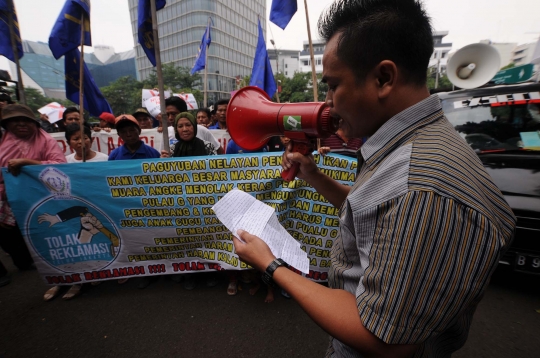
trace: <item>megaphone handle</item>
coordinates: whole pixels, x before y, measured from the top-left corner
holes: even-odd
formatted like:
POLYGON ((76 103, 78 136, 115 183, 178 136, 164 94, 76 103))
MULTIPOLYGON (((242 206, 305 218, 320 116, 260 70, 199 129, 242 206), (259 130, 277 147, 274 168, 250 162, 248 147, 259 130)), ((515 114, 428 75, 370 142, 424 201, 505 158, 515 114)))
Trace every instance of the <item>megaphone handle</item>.
MULTIPOLYGON (((308 155, 314 150, 310 143, 298 141, 292 141, 292 148, 291 152, 298 152, 304 155, 308 155)), ((299 170, 300 163, 294 162, 290 168, 282 171, 281 176, 284 180, 288 182, 294 180, 299 170)))

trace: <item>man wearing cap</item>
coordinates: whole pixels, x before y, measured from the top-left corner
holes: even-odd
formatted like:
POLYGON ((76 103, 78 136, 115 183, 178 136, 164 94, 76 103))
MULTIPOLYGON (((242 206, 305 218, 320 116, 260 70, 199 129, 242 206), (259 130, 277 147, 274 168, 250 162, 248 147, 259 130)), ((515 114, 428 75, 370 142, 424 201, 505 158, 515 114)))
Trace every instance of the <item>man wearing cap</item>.
POLYGON ((143 108, 139 108, 131 115, 138 121, 140 129, 152 129, 153 127, 153 120, 150 114, 147 109, 143 108))
POLYGON ((103 112, 99 117, 100 121, 99 123, 99 127, 94 127, 94 131, 98 132, 101 130, 103 130, 109 133, 111 129, 114 129, 115 118, 113 114, 111 113, 103 112))
POLYGON ((141 159, 158 158, 160 157, 160 153, 153 148, 145 144, 140 138, 141 129, 138 121, 132 116, 132 115, 124 114, 117 117, 115 121, 115 125, 118 134, 124 143, 125 144, 112 151, 109 156, 109 160, 141 159))

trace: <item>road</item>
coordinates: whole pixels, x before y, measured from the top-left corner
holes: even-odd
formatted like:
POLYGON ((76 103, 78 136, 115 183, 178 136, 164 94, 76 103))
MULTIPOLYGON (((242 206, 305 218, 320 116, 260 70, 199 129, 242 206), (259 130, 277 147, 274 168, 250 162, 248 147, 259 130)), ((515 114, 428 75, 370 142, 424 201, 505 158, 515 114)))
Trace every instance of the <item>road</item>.
MULTIPOLYGON (((138 290, 135 278, 122 285, 112 281, 86 288, 82 295, 70 301, 64 301, 59 297, 50 302, 43 302, 42 297, 46 287, 38 276, 36 271, 18 272, 4 253, 0 251, 0 258, 13 274, 13 283, 0 289, 0 357, 149 357, 323 357, 327 343, 327 335, 311 321, 295 302, 278 295, 273 303, 264 303, 265 290, 261 289, 255 296, 249 296, 246 284, 238 295, 231 297, 226 294, 227 279, 221 275, 219 285, 212 288, 205 287, 202 281, 194 291, 183 290, 183 286, 163 277, 145 290, 138 290)), ((454 357, 538 357, 540 353, 540 312, 540 277, 515 275, 504 270, 498 270, 474 318, 468 342, 454 357)))

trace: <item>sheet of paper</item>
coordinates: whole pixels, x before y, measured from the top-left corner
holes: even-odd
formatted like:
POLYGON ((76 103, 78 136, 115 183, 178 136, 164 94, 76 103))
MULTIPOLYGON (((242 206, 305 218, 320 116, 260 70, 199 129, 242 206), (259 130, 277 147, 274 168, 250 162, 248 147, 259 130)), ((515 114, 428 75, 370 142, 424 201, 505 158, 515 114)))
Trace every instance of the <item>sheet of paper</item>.
POLYGON ((307 274, 309 271, 309 260, 306 253, 301 249, 301 245, 287 232, 279 222, 273 208, 257 200, 252 196, 238 189, 234 189, 227 194, 216 204, 212 208, 223 225, 234 234, 239 228, 259 237, 266 242, 275 256, 281 258, 290 265, 307 274))

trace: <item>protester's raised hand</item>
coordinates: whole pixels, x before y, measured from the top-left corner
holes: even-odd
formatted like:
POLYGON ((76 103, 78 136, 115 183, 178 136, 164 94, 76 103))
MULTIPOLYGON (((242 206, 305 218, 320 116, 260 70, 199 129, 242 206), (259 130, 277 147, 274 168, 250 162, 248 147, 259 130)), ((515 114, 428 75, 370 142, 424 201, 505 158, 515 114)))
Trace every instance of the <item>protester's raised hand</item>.
POLYGON ((301 179, 307 179, 311 175, 317 173, 318 169, 312 154, 305 156, 300 153, 296 152, 291 152, 292 147, 292 143, 289 143, 283 155, 282 160, 282 166, 285 171, 291 168, 295 162, 299 164, 299 170, 296 176, 301 179))
POLYGON ((162 133, 163 132, 163 128, 164 127, 161 126, 157 127, 157 129, 158 133, 162 133))
POLYGON ((41 113, 43 114, 40 114, 40 119, 44 121, 49 122, 49 117, 45 114, 41 113))
POLYGON ((94 235, 98 233, 99 229, 103 228, 103 225, 100 220, 90 213, 88 213, 81 217, 81 224, 84 229, 88 231, 92 234, 94 235))
POLYGON ((260 271, 265 271, 269 264, 276 258, 272 253, 268 245, 258 237, 242 230, 238 230, 235 236, 233 236, 233 242, 236 254, 238 255, 240 259, 260 271))

